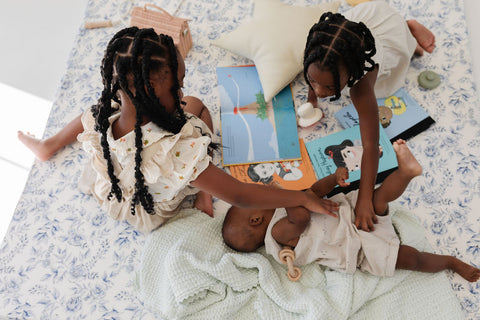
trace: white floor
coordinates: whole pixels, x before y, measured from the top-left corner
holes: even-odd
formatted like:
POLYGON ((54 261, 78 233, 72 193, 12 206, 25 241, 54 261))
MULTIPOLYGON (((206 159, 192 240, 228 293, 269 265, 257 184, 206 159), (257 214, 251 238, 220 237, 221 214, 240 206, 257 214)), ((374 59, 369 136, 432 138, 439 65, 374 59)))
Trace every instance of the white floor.
POLYGON ((473 68, 475 79, 477 86, 477 92, 480 98, 480 19, 478 19, 478 15, 480 12, 480 1, 476 0, 464 0, 466 20, 467 20, 467 26, 469 34, 471 55, 473 62, 473 68))
MULTIPOLYGON (((80 27, 81 27, 87 0, 75 0, 71 1, 57 0, 1 0, 0 5, 0 42, 2 46, 0 53, 0 96, 3 102, 4 117, 0 118, 0 192, 0 201, 2 208, 0 215, 0 240, 3 238, 25 184, 34 157, 16 138, 17 130, 27 131, 41 138, 58 87, 64 72, 71 47, 80 27)), ((464 0, 471 44, 472 55, 477 86, 480 89, 480 20, 473 15, 480 13, 480 0, 464 0)))
POLYGON ((17 139, 17 130, 27 131, 38 137, 42 136, 57 88, 60 84, 74 40, 83 21, 87 0, 75 0, 71 1, 57 0, 1 0, 0 5, 0 96, 2 100, 3 117, 0 118, 0 201, 2 208, 0 215, 0 242, 4 236, 28 176, 34 157, 17 139))

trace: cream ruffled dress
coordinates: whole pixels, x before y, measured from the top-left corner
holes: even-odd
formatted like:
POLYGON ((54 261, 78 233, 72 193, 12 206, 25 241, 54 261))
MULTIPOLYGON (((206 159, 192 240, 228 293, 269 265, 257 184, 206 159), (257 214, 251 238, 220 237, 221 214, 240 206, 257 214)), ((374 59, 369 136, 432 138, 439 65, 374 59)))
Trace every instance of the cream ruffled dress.
POLYGON ((405 80, 410 63, 417 44, 416 40, 411 33, 404 18, 383 0, 376 0, 362 3, 348 10, 344 14, 345 18, 355 22, 363 22, 370 30, 375 40, 376 52, 372 59, 379 65, 379 69, 375 86, 375 93, 377 98, 384 98, 391 95, 405 84, 405 80))
MULTIPOLYGON (((112 161, 116 177, 120 180, 119 185, 122 191, 122 198, 119 203, 114 195, 109 201, 107 198, 111 188, 111 184, 107 169, 107 163, 103 156, 100 133, 94 130, 95 119, 89 109, 82 116, 83 131, 78 138, 89 157, 89 163, 86 167, 79 182, 79 187, 82 192, 93 195, 101 206, 114 220, 126 220, 141 231, 148 232, 156 228, 176 214, 182 201, 189 195, 196 194, 198 190, 188 184, 197 178, 201 172, 207 168, 211 160, 207 152, 207 148, 211 141, 211 132, 204 122, 193 115, 187 113, 187 122, 178 134, 173 134, 150 122, 142 126, 143 142, 142 163, 141 167, 148 189, 154 200, 155 215, 149 215, 141 205, 136 205, 136 215, 131 215, 131 203, 134 193, 135 180, 134 176, 135 162, 135 135, 133 131, 116 140, 112 137, 111 125, 107 132, 107 137, 111 152, 112 161)), ((117 112, 109 118, 111 124, 121 115, 117 112)))

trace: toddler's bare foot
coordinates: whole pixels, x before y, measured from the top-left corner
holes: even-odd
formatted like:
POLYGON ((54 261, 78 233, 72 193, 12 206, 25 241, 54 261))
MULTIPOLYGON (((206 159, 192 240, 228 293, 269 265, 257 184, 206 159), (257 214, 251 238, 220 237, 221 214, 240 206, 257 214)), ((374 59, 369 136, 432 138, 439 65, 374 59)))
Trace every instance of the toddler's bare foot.
POLYGON ((396 153, 398 164, 398 170, 402 171, 406 175, 412 177, 412 178, 421 174, 422 172, 422 167, 413 155, 403 139, 398 139, 393 143, 393 147, 396 153))
POLYGON ((434 51, 435 45, 435 37, 433 33, 428 29, 417 21, 415 20, 407 20, 407 24, 410 30, 410 31, 417 41, 417 46, 415 50, 415 55, 423 55, 424 50, 430 53, 434 51))
POLYGON ((424 51, 422 47, 417 43, 414 53, 415 56, 423 56, 424 51))
POLYGON ((202 191, 199 191, 196 196, 194 207, 210 216, 211 217, 213 217, 213 207, 212 196, 209 194, 202 191))
POLYGON ((27 148, 31 150, 40 161, 45 161, 49 159, 53 154, 49 149, 47 145, 44 140, 37 139, 33 136, 28 134, 29 133, 25 134, 21 131, 18 131, 17 134, 18 138, 27 148))
POLYGON ((476 268, 475 267, 465 263, 462 261, 454 257, 452 257, 452 268, 450 268, 461 276, 466 280, 470 282, 475 282, 479 280, 480 276, 480 269, 476 268))

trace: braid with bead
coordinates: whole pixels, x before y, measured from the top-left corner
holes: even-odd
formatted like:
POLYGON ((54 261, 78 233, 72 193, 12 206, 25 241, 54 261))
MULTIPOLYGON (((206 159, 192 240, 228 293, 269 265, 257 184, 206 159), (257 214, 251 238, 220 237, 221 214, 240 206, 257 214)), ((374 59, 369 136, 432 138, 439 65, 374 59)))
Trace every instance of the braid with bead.
POLYGON ((375 63, 372 58, 376 54, 375 41, 370 31, 362 22, 356 23, 348 20, 342 15, 337 13, 327 12, 322 15, 318 23, 314 24, 309 32, 304 53, 304 60, 303 64, 304 76, 307 83, 311 87, 307 74, 308 67, 313 63, 321 69, 325 69, 332 72, 335 84, 335 96, 331 98, 331 101, 339 99, 341 94, 338 66, 342 62, 346 66, 349 76, 347 83, 349 87, 353 86, 355 82, 363 77, 366 71, 371 71, 375 68, 375 63))
POLYGON ((119 101, 116 95, 118 90, 125 92, 136 108, 135 139, 135 191, 132 201, 131 213, 135 215, 135 208, 139 203, 150 214, 154 214, 153 198, 145 184, 145 179, 141 170, 143 143, 141 127, 144 115, 159 127, 175 134, 179 133, 186 121, 185 115, 181 107, 178 93, 179 85, 177 74, 178 69, 177 52, 172 39, 168 36, 156 34, 153 29, 139 29, 135 26, 119 31, 108 44, 102 63, 101 70, 104 88, 101 97, 96 105, 92 107, 92 112, 96 120, 95 130, 101 133, 101 143, 104 157, 107 163, 108 174, 112 184, 108 199, 114 194, 117 200, 121 201, 122 193, 118 179, 115 174, 107 138, 107 131, 110 125, 108 118, 117 110, 111 106, 111 101, 119 101), (171 91, 175 104, 175 110, 171 115, 160 102, 150 82, 150 76, 152 72, 160 72, 168 68, 173 80, 173 86, 171 91), (129 75, 133 75, 133 85, 135 89, 135 94, 130 88, 129 75))

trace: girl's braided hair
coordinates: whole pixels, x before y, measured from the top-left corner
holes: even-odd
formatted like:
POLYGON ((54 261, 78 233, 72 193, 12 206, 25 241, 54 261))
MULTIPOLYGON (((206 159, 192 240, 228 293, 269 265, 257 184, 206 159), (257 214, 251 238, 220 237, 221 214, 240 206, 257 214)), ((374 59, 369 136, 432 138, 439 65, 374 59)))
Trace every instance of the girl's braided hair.
POLYGON ((374 39, 369 29, 361 22, 358 23, 347 20, 343 15, 337 13, 325 12, 321 17, 318 23, 314 24, 309 32, 306 44, 303 67, 305 80, 311 88, 312 87, 308 79, 307 74, 308 67, 313 63, 321 69, 326 69, 332 73, 335 83, 335 97, 331 97, 331 101, 339 99, 341 94, 338 65, 343 62, 347 69, 349 76, 347 84, 350 88, 358 80, 362 78, 365 71, 373 71, 375 63, 372 59, 376 52, 374 39))
POLYGON ((111 189, 108 197, 109 201, 113 194, 120 203, 122 196, 122 191, 119 185, 119 180, 115 175, 110 153, 107 137, 107 131, 110 125, 109 118, 116 110, 112 105, 111 100, 119 102, 116 96, 117 91, 121 90, 126 93, 133 103, 136 109, 135 140, 135 192, 133 196, 130 213, 135 214, 135 206, 140 203, 149 214, 155 214, 153 206, 153 197, 148 191, 143 174, 140 169, 142 160, 141 154, 143 149, 141 124, 145 115, 158 126, 175 134, 179 132, 186 122, 186 117, 180 105, 179 91, 180 87, 177 77, 178 64, 177 57, 177 52, 171 37, 163 34, 159 35, 155 33, 153 29, 139 29, 135 26, 119 31, 109 42, 102 62, 101 71, 104 87, 98 103, 92 107, 92 112, 96 120, 95 130, 101 133, 101 143, 104 158, 107 162, 108 172, 111 182, 111 189), (150 82, 150 76, 152 72, 158 72, 165 69, 169 69, 173 79, 173 85, 170 91, 174 99, 176 112, 168 113, 165 107, 159 101, 150 82), (130 90, 128 77, 133 76, 134 93, 130 90))

